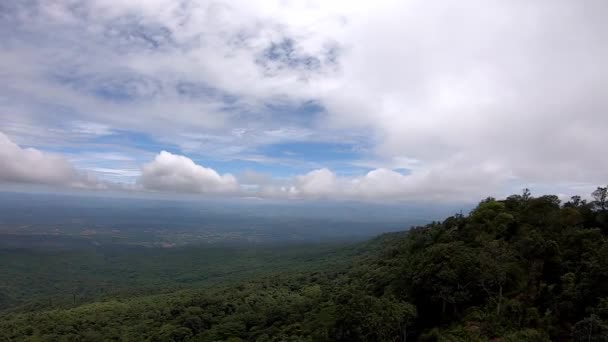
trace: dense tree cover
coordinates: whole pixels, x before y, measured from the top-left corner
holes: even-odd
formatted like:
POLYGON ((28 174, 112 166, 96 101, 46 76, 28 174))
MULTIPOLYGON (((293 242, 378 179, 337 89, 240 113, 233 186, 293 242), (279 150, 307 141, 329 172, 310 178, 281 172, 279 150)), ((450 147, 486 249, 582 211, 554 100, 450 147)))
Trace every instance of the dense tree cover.
POLYGON ((608 208, 606 188, 597 188, 590 203, 577 196, 562 204, 556 196, 532 197, 529 191, 500 200, 489 198, 483 201, 467 216, 461 214, 403 233, 386 234, 365 245, 368 252, 354 258, 349 269, 293 273, 247 281, 228 286, 177 292, 169 294, 95 303, 74 308, 6 315, 0 322, 0 340, 53 341, 97 341, 120 340, 175 341, 476 341, 547 341, 551 340, 608 341, 608 208))
POLYGON ((97 300, 123 298, 138 295, 154 294, 239 280, 248 277, 293 270, 314 270, 327 264, 336 267, 347 264, 350 256, 357 252, 349 243, 330 243, 312 246, 307 244, 290 244, 286 246, 269 245, 217 246, 197 245, 171 248, 147 247, 117 244, 93 246, 72 243, 69 239, 58 237, 57 246, 50 248, 42 247, 0 248, 0 312, 10 310, 35 310, 73 306, 97 300))

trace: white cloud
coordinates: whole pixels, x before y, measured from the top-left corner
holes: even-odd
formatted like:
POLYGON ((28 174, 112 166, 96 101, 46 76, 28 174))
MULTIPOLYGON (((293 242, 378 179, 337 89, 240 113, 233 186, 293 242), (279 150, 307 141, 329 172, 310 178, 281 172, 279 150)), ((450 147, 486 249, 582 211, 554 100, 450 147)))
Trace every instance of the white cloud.
POLYGON ((7 136, 0 132, 0 182, 19 183, 28 183, 52 185, 59 185, 80 188, 90 188, 95 189, 106 188, 107 184, 102 183, 98 181, 93 177, 83 172, 77 171, 64 157, 47 153, 31 148, 21 148, 10 140, 7 136))
POLYGON ((195 164, 192 160, 184 156, 176 155, 163 151, 157 155, 153 161, 143 166, 141 172, 141 176, 138 181, 144 189, 173 192, 196 193, 235 193, 239 190, 239 186, 235 177, 230 174, 219 175, 215 170, 195 164))
MULTIPOLYGON (((240 181, 231 174, 220 174, 214 170, 197 164, 190 158, 163 151, 157 154, 153 160, 136 169, 89 167, 78 169, 63 156, 44 152, 31 148, 22 148, 14 143, 4 134, 0 132, 0 183, 28 183, 65 186, 75 188, 106 190, 149 191, 180 193, 193 193, 250 197, 288 199, 322 199, 380 201, 403 200, 468 200, 489 195, 500 196, 506 195, 504 184, 514 179, 509 168, 498 160, 480 165, 467 165, 467 159, 454 157, 426 168, 422 168, 403 173, 384 168, 374 169, 360 176, 340 176, 325 167, 286 179, 280 179, 269 175, 251 171, 242 172, 240 181), (137 184, 129 184, 99 180, 86 170, 106 178, 125 177, 135 179, 137 184)), ((589 192, 590 187, 585 184, 576 184, 576 192, 589 192)), ((110 154, 106 157, 123 161, 125 156, 110 154)))
POLYGON ((254 147, 296 138, 307 141, 347 139, 345 132, 363 132, 373 144, 365 162, 355 162, 377 170, 359 177, 345 179, 325 170, 295 178, 292 184, 275 185, 293 196, 418 196, 425 193, 440 196, 475 196, 499 189, 507 184, 601 184, 608 173, 604 138, 608 123, 608 98, 604 94, 608 86, 608 21, 604 20, 608 9, 606 1, 497 1, 465 0, 446 5, 444 1, 206 1, 99 1, 15 2, 0 22, 8 36, 0 51, 0 74, 4 81, 0 88, 0 127, 13 135, 20 131, 19 143, 34 138, 30 126, 52 126, 48 108, 61 120, 96 124, 82 127, 80 134, 110 134, 114 129, 140 131, 181 148, 186 153, 201 151, 231 157, 256 156, 254 147), (296 113, 269 114, 263 104, 275 102, 294 107, 312 99, 325 108, 324 115, 301 124, 296 113), (412 171, 405 176, 389 170, 401 164, 412 171), (124 100, 116 93, 129 95, 124 100))
POLYGON ((304 175, 295 177, 294 184, 286 188, 282 188, 283 191, 286 191, 289 196, 294 197, 327 197, 340 196, 337 182, 338 182, 336 175, 328 169, 324 168, 322 169, 314 170, 304 175))
POLYGON ((71 132, 77 134, 93 136, 104 136, 112 134, 112 130, 106 125, 88 122, 79 122, 77 121, 72 123, 73 127, 71 128, 71 132))
POLYGON ((260 197, 303 199, 330 199, 383 201, 398 200, 468 200, 472 198, 493 195, 506 195, 504 185, 511 176, 499 165, 488 164, 481 167, 457 165, 459 161, 453 160, 448 163, 437 165, 427 170, 419 170, 409 174, 404 174, 390 169, 380 168, 372 170, 361 176, 348 177, 338 176, 333 172, 327 169, 317 169, 286 182, 278 182, 261 186, 259 193, 260 197))

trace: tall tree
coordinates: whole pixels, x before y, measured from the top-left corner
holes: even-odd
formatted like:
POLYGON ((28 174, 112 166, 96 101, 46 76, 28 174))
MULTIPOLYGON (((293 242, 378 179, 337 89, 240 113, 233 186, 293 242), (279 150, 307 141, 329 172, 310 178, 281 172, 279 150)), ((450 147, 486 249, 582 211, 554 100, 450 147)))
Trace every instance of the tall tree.
POLYGON ((598 187, 592 194, 592 195, 594 199, 593 203, 596 208, 602 211, 606 211, 608 208, 608 186, 606 187, 598 187))

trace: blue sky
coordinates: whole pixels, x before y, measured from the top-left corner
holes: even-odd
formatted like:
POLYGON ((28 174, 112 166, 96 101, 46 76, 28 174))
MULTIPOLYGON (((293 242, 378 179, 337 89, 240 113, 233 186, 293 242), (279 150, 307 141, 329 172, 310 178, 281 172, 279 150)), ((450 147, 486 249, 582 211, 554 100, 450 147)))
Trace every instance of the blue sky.
POLYGON ((4 33, 0 51, 0 188, 40 185, 71 189, 149 193, 191 193, 207 196, 386 201, 421 200, 469 201, 490 195, 503 196, 526 187, 562 195, 585 194, 607 181, 608 161, 600 158, 607 122, 608 99, 602 94, 608 85, 608 68, 605 64, 608 28, 603 15, 608 8, 600 2, 586 6, 568 1, 530 3, 466 0, 450 6, 434 1, 327 2, 323 1, 178 1, 36 0, 0 4, 0 29, 4 33))

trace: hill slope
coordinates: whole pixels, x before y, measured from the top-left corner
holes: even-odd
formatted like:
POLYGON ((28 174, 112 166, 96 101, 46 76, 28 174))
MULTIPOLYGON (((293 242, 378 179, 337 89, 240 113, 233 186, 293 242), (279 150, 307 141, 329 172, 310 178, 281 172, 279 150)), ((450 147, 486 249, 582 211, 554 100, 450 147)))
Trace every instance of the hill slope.
POLYGON ((467 216, 456 215, 441 222, 413 229, 407 233, 387 234, 367 243, 348 269, 300 272, 256 279, 227 286, 89 304, 70 309, 15 314, 2 317, 0 325, 0 340, 58 341, 63 339, 73 341, 139 340, 160 341, 392 341, 418 340, 463 341, 485 341, 496 338, 505 341, 538 341, 559 340, 604 341, 608 338, 608 215, 605 188, 599 188, 594 202, 587 203, 576 197, 562 205, 556 196, 533 197, 527 192, 500 201, 490 198, 483 201, 467 216))

